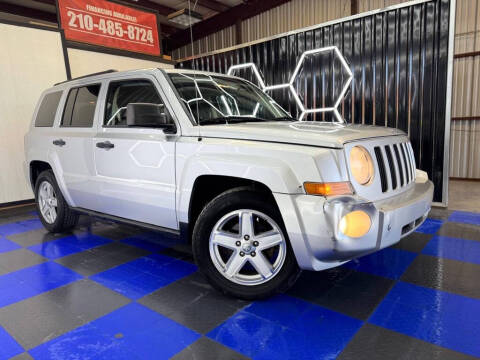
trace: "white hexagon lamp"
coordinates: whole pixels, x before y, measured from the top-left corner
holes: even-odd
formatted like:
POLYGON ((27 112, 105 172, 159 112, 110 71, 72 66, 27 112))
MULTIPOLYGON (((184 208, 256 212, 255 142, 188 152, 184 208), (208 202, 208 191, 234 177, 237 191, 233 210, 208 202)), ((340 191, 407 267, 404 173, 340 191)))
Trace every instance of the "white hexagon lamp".
POLYGON ((339 122, 344 122, 344 120, 337 109, 341 101, 345 95, 352 80, 353 75, 346 61, 336 46, 331 46, 322 48, 305 51, 301 56, 291 77, 289 84, 288 84, 291 92, 301 111, 299 119, 301 121, 305 115, 312 113, 325 112, 332 111, 339 122), (348 76, 347 80, 343 86, 341 91, 333 106, 329 107, 309 109, 305 109, 296 90, 293 85, 303 63, 306 57, 312 55, 325 52, 329 52, 333 51, 340 61, 341 64, 348 76))
POLYGON ((227 75, 234 75, 234 74, 237 70, 246 69, 251 69, 257 80, 260 88, 263 90, 261 91, 266 91, 266 87, 261 75, 260 74, 258 70, 258 69, 254 63, 243 63, 245 64, 240 64, 231 66, 227 71, 227 75))
POLYGON ((251 68, 258 80, 261 89, 264 91, 274 90, 284 88, 288 88, 296 102, 301 112, 298 120, 302 121, 306 114, 332 111, 339 122, 345 122, 338 110, 339 105, 345 95, 353 78, 353 75, 346 61, 336 46, 330 46, 326 47, 305 51, 301 56, 290 79, 289 83, 272 85, 266 86, 255 64, 253 63, 248 63, 231 66, 226 74, 231 75, 238 69, 251 68), (305 59, 305 57, 320 53, 328 52, 333 51, 335 55, 339 60, 348 77, 342 88, 340 93, 333 106, 320 108, 308 109, 305 108, 296 90, 293 85, 298 74, 305 59))

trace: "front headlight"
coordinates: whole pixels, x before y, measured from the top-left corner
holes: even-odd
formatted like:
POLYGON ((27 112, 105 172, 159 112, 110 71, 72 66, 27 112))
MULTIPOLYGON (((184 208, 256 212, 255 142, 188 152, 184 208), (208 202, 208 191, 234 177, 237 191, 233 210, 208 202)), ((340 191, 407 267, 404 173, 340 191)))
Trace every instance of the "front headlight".
POLYGON ((368 151, 364 147, 360 146, 354 146, 350 152, 350 166, 351 172, 355 180, 360 184, 365 186, 369 185, 373 182, 374 176, 374 168, 373 161, 368 151))

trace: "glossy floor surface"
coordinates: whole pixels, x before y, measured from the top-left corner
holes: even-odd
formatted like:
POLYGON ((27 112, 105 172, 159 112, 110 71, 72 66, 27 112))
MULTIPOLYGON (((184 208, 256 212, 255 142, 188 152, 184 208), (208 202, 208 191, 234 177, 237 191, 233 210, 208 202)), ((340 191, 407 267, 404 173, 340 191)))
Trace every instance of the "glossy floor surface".
POLYGON ((414 233, 392 247, 351 262, 344 266, 319 273, 305 272, 291 291, 264 301, 248 302, 227 298, 214 291, 199 274, 186 247, 152 233, 129 227, 84 218, 73 234, 52 235, 45 232, 33 209, 24 209, 0 212, 0 359, 162 359, 172 357, 176 359, 361 359, 471 359, 480 356, 480 213, 433 209, 428 220, 414 233))

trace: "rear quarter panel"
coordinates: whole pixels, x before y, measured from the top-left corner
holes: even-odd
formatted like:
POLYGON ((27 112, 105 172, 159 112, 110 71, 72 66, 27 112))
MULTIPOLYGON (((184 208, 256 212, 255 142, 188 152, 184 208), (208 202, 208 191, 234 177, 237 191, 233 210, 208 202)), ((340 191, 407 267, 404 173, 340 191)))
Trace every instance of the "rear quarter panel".
POLYGON ((64 87, 57 87, 46 90, 41 96, 35 109, 29 129, 24 138, 25 159, 25 171, 26 179, 30 184, 30 163, 33 161, 42 161, 48 163, 51 167, 55 175, 58 184, 64 197, 69 205, 72 205, 72 201, 63 180, 63 176, 58 157, 52 147, 52 141, 58 137, 58 131, 57 129, 62 113, 67 94, 64 90, 64 87), (51 92, 57 91, 64 91, 60 100, 55 116, 53 127, 35 127, 35 120, 41 103, 45 95, 51 92))

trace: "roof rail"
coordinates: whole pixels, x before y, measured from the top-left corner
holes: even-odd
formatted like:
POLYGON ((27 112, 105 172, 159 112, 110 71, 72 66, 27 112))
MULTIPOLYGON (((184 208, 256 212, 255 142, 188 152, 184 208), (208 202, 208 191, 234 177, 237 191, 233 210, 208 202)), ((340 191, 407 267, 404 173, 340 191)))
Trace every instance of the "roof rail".
POLYGON ((111 73, 119 71, 114 69, 110 69, 105 71, 90 74, 78 77, 68 80, 63 81, 58 83, 55 83, 54 86, 55 86, 73 81, 80 79, 91 77, 99 75, 111 73))

